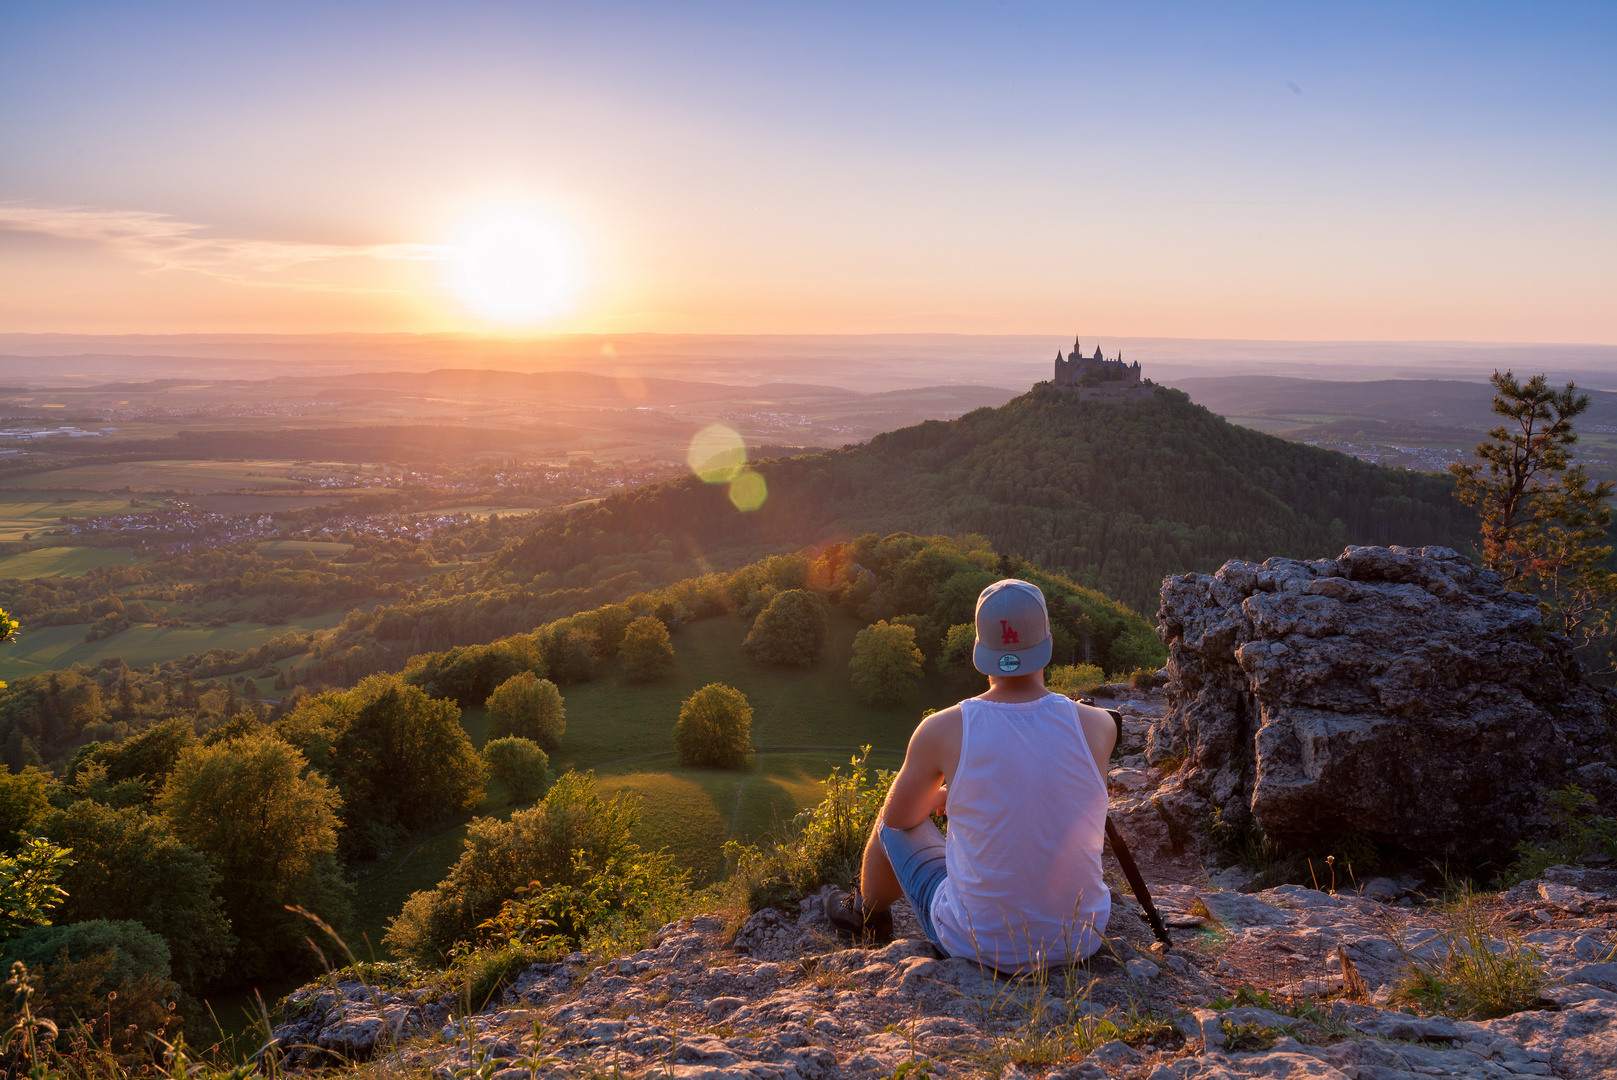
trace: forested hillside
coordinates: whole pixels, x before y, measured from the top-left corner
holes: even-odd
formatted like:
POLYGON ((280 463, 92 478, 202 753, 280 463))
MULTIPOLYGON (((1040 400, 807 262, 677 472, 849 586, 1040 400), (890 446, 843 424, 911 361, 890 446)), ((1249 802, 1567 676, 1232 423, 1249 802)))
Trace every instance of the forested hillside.
POLYGON ((1151 399, 1133 404, 1081 402, 1043 385, 997 409, 980 409, 951 422, 932 421, 880 435, 867 444, 818 455, 758 462, 753 467, 768 483, 768 499, 757 511, 744 513, 733 506, 724 487, 692 477, 629 493, 551 521, 501 556, 501 565, 524 574, 564 573, 585 564, 599 572, 659 550, 687 559, 733 565, 766 551, 789 549, 842 536, 896 531, 986 535, 996 548, 1056 569, 1143 612, 1154 612, 1161 578, 1168 573, 1213 569, 1228 557, 1326 556, 1347 543, 1444 544, 1464 549, 1476 529, 1469 511, 1452 500, 1450 478, 1383 468, 1229 424, 1177 391, 1159 388, 1151 399))

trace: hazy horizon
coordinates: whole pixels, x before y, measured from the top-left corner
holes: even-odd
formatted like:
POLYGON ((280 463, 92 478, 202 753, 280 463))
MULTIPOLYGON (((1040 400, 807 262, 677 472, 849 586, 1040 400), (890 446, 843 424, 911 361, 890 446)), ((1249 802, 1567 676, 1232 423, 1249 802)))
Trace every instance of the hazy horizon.
MULTIPOLYGON (((67 385, 159 378, 247 378, 445 368, 482 368, 518 371, 584 371, 743 385, 786 382, 875 391, 959 383, 1017 388, 1049 377, 1055 348, 1071 350, 1073 338, 1038 335, 889 334, 879 335, 574 335, 520 338, 479 335, 340 334, 336 335, 41 335, 0 333, 0 378, 32 385, 67 385)), ((1456 342, 1319 342, 1097 337, 1081 337, 1086 353, 1096 347, 1141 362, 1145 375, 1159 382, 1226 375, 1266 375, 1320 380, 1447 379, 1481 382, 1496 368, 1548 373, 1557 380, 1572 379, 1589 389, 1617 389, 1617 345, 1456 342)))

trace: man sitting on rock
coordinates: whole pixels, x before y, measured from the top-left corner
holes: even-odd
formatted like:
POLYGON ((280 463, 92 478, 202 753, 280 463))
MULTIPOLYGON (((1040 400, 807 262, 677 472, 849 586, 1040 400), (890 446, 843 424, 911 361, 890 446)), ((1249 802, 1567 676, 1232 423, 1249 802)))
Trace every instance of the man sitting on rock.
POLYGON ((833 891, 825 901, 825 914, 839 930, 856 936, 891 937, 890 904, 906 896, 930 942, 948 956, 967 958, 1008 973, 1080 960, 1097 950, 1110 910, 1110 892, 1102 878, 1101 853, 1108 802, 1104 770, 1118 734, 1109 713, 1044 690, 1043 670, 1053 654, 1048 614, 1042 591, 1029 582, 1006 578, 984 589, 977 602, 973 666, 989 678, 990 690, 921 720, 865 849, 859 892, 833 891), (928 816, 948 811, 947 840, 928 816))

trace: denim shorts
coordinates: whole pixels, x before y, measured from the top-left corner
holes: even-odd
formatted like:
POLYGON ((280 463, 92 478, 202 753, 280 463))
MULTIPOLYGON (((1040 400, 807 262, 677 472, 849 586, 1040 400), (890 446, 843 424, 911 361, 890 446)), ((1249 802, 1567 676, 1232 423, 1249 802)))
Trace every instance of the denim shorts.
POLYGON ((879 833, 880 841, 904 893, 930 943, 946 956, 933 920, 933 902, 938 889, 947 876, 945 839, 933 822, 929 819, 910 829, 900 830, 881 825, 879 833))

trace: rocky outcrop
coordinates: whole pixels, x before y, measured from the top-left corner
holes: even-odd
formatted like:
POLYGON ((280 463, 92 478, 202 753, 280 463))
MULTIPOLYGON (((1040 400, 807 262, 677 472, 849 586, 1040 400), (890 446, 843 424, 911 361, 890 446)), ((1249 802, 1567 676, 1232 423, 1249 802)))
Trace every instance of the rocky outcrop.
POLYGON ((1484 1022, 1418 1015, 1392 1007, 1393 989, 1411 963, 1440 965, 1456 941, 1453 918, 1438 906, 1399 908, 1359 895, 1286 886, 1250 895, 1196 886, 1165 886, 1157 900, 1172 920, 1202 927, 1179 930, 1172 952, 1155 951, 1129 897, 1115 897, 1107 947, 1086 965, 1036 978, 1002 979, 966 960, 939 958, 921 937, 902 937, 885 946, 852 949, 829 938, 813 897, 798 911, 754 914, 734 940, 754 953, 737 952, 716 916, 696 916, 668 925, 641 953, 603 961, 579 955, 529 968, 493 1007, 469 1014, 418 990, 382 990, 351 982, 310 986, 290 997, 276 1040, 295 1062, 300 1044, 348 1058, 382 1057, 383 1073, 505 1080, 600 1076, 718 1080, 876 1080, 898 1074, 1007 1080, 1212 1080, 1258 1076, 1289 1080, 1411 1080, 1417 1077, 1558 1077, 1581 1080, 1617 1075, 1617 890, 1608 889, 1611 872, 1562 867, 1487 902, 1479 912, 1504 947, 1526 949, 1543 978, 1543 992, 1522 1011, 1484 1022))
POLYGON ((1589 684, 1566 639, 1544 633, 1534 598, 1504 590, 1496 576, 1447 548, 1349 547, 1336 559, 1229 561, 1215 575, 1187 574, 1164 581, 1158 629, 1170 651, 1167 716, 1152 732, 1146 754, 1153 764, 1183 764, 1158 801, 1182 819, 1216 808, 1236 824, 1249 813, 1268 836, 1295 844, 1319 844, 1349 832, 1420 852, 1472 858, 1509 852, 1519 838, 1544 835, 1542 790, 1576 782, 1608 802, 1617 794, 1617 773, 1607 764, 1609 695, 1589 684))

